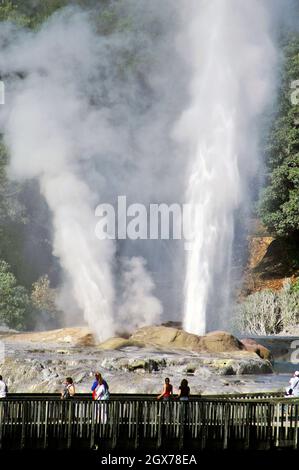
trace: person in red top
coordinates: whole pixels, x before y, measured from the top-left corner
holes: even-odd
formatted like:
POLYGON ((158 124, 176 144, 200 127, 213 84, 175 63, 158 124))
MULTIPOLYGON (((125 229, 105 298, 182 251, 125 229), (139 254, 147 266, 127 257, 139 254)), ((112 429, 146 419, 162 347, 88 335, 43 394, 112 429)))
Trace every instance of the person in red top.
POLYGON ((162 393, 157 397, 158 400, 162 398, 164 399, 162 400, 168 400, 172 397, 173 393, 173 387, 171 383, 170 385, 170 380, 169 378, 165 378, 165 382, 164 384, 162 393))

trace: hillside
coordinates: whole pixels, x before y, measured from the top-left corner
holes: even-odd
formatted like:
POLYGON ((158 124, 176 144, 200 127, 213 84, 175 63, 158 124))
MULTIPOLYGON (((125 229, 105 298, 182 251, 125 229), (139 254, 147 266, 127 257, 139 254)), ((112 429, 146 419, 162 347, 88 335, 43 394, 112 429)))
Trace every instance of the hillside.
POLYGON ((288 278, 292 283, 296 282, 299 276, 299 255, 297 246, 288 240, 283 238, 275 238, 269 234, 259 221, 256 221, 253 232, 248 238, 248 259, 244 275, 244 281, 242 291, 242 295, 248 295, 261 290, 266 289, 281 290, 284 283, 288 278))

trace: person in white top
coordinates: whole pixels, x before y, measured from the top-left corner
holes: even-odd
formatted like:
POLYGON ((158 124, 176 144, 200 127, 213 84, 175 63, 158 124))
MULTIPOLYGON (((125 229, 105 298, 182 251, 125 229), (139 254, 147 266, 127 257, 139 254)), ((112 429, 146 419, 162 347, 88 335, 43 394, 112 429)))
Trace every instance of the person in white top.
POLYGON ((286 395, 289 396, 299 396, 299 371, 295 371, 293 376, 290 380, 289 382, 290 386, 286 388, 286 395))
POLYGON ((4 382, 2 377, 0 374, 0 399, 2 398, 6 398, 7 392, 7 386, 5 382, 4 382))

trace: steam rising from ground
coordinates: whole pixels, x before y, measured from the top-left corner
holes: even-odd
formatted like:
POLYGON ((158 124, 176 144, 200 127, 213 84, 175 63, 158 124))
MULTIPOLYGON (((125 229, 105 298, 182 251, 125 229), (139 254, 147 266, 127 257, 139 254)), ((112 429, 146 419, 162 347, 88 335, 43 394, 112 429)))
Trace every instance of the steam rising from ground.
MULTIPOLYGON (((72 292, 67 306, 63 295, 65 310, 73 311, 73 300, 84 313, 85 319, 101 340, 111 336, 124 320, 137 326, 157 321, 162 311, 161 302, 153 296, 154 285, 141 257, 126 261, 129 272, 125 273, 122 281, 124 302, 118 315, 114 284, 116 258, 115 253, 115 242, 111 240, 99 241, 95 236, 94 207, 115 193, 114 184, 121 192, 121 177, 128 179, 130 173, 120 169, 113 171, 116 166, 122 167, 132 157, 130 112, 132 123, 137 113, 129 109, 128 96, 134 94, 135 81, 129 78, 120 80, 122 61, 125 53, 132 53, 131 34, 99 37, 89 15, 79 10, 67 9, 64 13, 56 15, 37 33, 16 30, 8 24, 2 31, 2 52, 0 63, 2 73, 10 76, 6 109, 2 122, 5 132, 5 138, 11 153, 10 171, 13 178, 22 179, 39 179, 41 193, 45 198, 53 216, 53 254, 57 256, 64 271, 67 289, 71 286, 72 292), (22 74, 21 80, 15 76, 16 72, 22 74)), ((144 196, 150 179, 144 179, 144 196)), ((131 175, 135 169, 133 163, 131 175)))
POLYGON ((40 189, 48 204, 53 216, 54 235, 53 240, 53 252, 59 259, 62 267, 71 280, 73 297, 84 313, 86 319, 100 338, 112 335, 114 331, 113 320, 113 310, 114 292, 112 280, 111 265, 114 253, 113 243, 107 240, 101 244, 97 243, 93 233, 94 222, 93 207, 95 196, 81 176, 80 160, 88 157, 94 152, 97 145, 102 147, 107 145, 101 135, 105 127, 105 117, 100 109, 93 109, 89 104, 91 90, 89 82, 92 75, 96 73, 94 59, 97 53, 96 44, 93 49, 95 36, 89 24, 81 14, 74 13, 70 19, 66 16, 53 20, 37 35, 28 34, 20 35, 19 40, 5 58, 14 69, 23 71, 25 77, 11 95, 9 114, 6 124, 6 139, 12 154, 10 168, 13 177, 21 178, 39 178, 40 189), (99 135, 98 125, 101 131, 99 135))
POLYGON ((121 292, 123 293, 120 306, 118 312, 123 330, 129 332, 133 331, 138 327, 144 326, 148 324, 149 317, 153 323, 158 323, 162 313, 162 306, 158 299, 153 295, 154 283, 146 268, 146 261, 141 257, 133 257, 130 259, 124 259, 121 282, 121 292))

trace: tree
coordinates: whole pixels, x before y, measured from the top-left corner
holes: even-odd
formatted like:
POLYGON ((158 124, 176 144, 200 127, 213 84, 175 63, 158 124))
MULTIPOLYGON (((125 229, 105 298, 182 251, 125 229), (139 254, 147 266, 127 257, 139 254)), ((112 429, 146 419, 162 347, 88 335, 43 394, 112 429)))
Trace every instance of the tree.
POLYGON ((27 26, 29 23, 29 19, 23 14, 19 11, 18 6, 16 3, 10 0, 0 0, 0 21, 10 21, 15 23, 21 26, 27 26))
POLYGON ((274 169, 269 179, 271 183, 265 189, 263 195, 260 208, 260 214, 265 225, 278 236, 291 236, 295 234, 299 231, 299 153, 285 157, 281 164, 274 169))
POLYGON ((60 326, 61 312, 57 309, 55 300, 56 298, 56 290, 50 287, 50 281, 47 275, 44 275, 39 278, 32 286, 31 300, 32 304, 35 309, 34 318, 35 323, 39 323, 46 326, 55 327, 60 326))
POLYGON ((259 214, 267 228, 276 236, 285 237, 297 237, 299 233, 299 121, 298 116, 299 104, 295 105, 291 100, 292 90, 291 86, 294 81, 299 80, 299 37, 295 35, 285 48, 285 61, 278 106, 278 111, 269 136, 266 147, 266 165, 267 171, 265 188, 261 195, 259 206, 259 214))
POLYGON ((26 318, 30 311, 31 306, 29 297, 27 291, 23 286, 19 286, 13 273, 11 274, 9 264, 2 260, 0 262, 0 323, 8 327, 20 330, 25 328, 26 324, 26 318))
POLYGON ((1 229, 6 224, 15 221, 24 221, 24 207, 19 203, 18 196, 21 190, 21 186, 15 182, 9 181, 6 174, 6 167, 8 163, 8 154, 6 149, 2 141, 0 139, 0 233, 2 236, 1 229))

